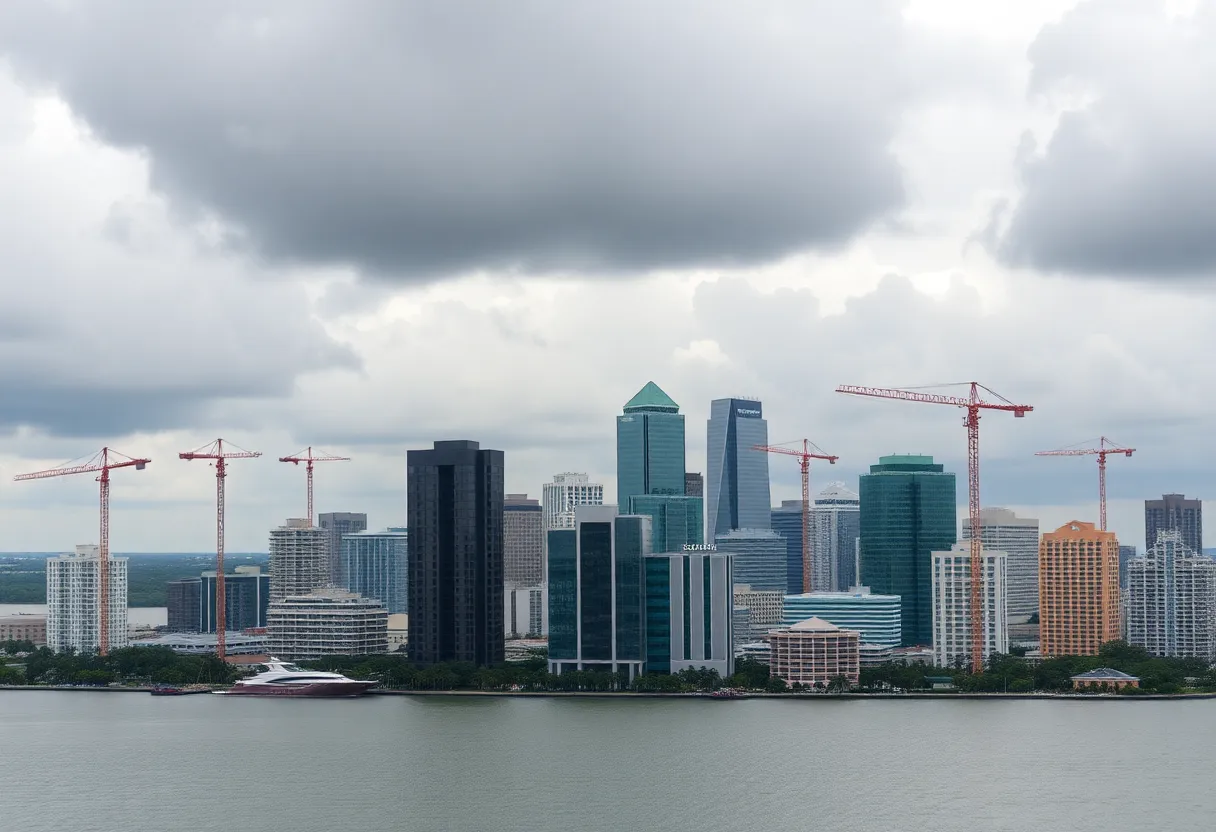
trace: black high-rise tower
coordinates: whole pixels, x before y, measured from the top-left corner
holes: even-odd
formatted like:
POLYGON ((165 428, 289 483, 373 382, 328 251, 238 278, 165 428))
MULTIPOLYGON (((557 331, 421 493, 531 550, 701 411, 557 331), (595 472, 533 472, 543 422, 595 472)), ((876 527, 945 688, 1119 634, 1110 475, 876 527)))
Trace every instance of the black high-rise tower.
POLYGON ((504 581, 503 544, 504 452, 480 449, 477 441, 436 441, 432 450, 407 451, 407 499, 409 544, 409 652, 414 662, 425 664, 449 661, 466 661, 485 666, 504 661, 504 581))

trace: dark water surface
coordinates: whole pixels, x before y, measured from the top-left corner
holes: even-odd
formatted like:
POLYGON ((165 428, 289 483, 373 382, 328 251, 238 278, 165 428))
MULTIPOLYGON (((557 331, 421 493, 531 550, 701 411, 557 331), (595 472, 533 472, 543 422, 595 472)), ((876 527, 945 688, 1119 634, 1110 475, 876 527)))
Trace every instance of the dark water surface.
POLYGON ((740 701, 377 697, 338 701, 289 701, 200 696, 155 698, 142 694, 0 691, 0 829, 16 832, 254 832, 323 832, 393 830, 693 832, 835 830, 965 832, 1020 830, 1124 832, 1163 829, 1216 829, 1216 700, 1185 702, 953 701, 740 701))

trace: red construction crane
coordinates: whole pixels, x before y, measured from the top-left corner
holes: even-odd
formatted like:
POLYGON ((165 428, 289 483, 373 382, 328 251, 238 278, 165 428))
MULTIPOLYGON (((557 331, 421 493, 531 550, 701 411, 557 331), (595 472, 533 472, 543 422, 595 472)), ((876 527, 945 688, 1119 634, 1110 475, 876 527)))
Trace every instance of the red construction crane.
MULTIPOLYGON (((1033 410, 1033 406, 1013 403, 978 382, 968 382, 969 394, 966 398, 921 392, 924 388, 889 389, 842 385, 837 388, 837 392, 855 395, 961 407, 968 411, 962 423, 968 430, 968 489, 971 536, 970 541, 970 608, 972 672, 977 673, 983 672, 982 570, 982 550, 980 508, 979 453, 979 422, 981 409, 1011 412, 1020 419, 1033 410), (985 401, 981 396, 981 390, 989 394, 997 401, 985 401)), ((936 385, 940 387, 960 385, 936 385)))
POLYGON ((133 467, 141 471, 151 460, 147 458, 131 458, 104 446, 97 454, 83 462, 71 461, 57 468, 31 473, 18 475, 13 479, 20 481, 55 477, 75 474, 101 472, 96 479, 100 484, 100 535, 98 565, 99 585, 98 622, 98 653, 104 657, 109 651, 109 485, 110 481, 109 472, 114 469, 133 467))
MULTIPOLYGON (((1071 456, 1098 455, 1100 507, 1100 529, 1105 531, 1107 527, 1106 474, 1106 459, 1108 454, 1122 454, 1130 458, 1136 449, 1118 446, 1103 436, 1098 439, 1096 448, 1080 448, 1072 447, 1055 450, 1037 452, 1035 456, 1071 456)), ((1079 444, 1091 444, 1087 441, 1079 444)))
POLYGON ((179 458, 185 460, 203 459, 212 461, 216 469, 217 491, 217 522, 216 591, 215 595, 217 642, 217 655, 222 661, 226 654, 226 606, 224 560, 225 487, 226 467, 226 460, 256 458, 261 456, 261 452, 253 452, 238 448, 234 450, 225 450, 224 440, 218 439, 211 443, 189 452, 180 453, 179 458))
POLYGON ((326 454, 314 455, 313 449, 311 446, 293 455, 279 458, 279 462, 289 462, 297 465, 302 462, 306 464, 307 478, 307 518, 310 525, 312 525, 314 517, 313 484, 313 467, 315 462, 334 461, 349 461, 350 458, 326 454))
POLYGON ((802 450, 793 449, 776 445, 754 445, 753 450, 793 456, 799 458, 801 469, 802 491, 801 511, 802 533, 803 593, 814 591, 812 576, 813 568, 813 554, 814 550, 810 526, 810 460, 815 459, 827 460, 831 464, 835 464, 839 457, 827 454, 808 440, 802 439, 802 450))

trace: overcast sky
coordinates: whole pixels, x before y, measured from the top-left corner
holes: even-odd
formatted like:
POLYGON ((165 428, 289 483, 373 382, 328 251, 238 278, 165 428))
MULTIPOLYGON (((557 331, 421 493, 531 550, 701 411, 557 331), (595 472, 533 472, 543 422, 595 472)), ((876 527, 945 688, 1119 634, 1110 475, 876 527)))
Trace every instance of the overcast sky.
MULTIPOLYGON (((982 419, 983 501, 1040 517, 1044 528, 1098 517, 1095 460, 1037 458, 1032 453, 1106 435, 1138 452, 1109 462, 1110 527, 1143 548, 1142 500, 1171 490, 1206 497, 1213 476, 1216 326, 1216 9, 1212 3, 1141 0, 910 0, 906 2, 635 0, 606 4, 480 0, 431 3, 317 0, 6 0, 0 17, 0 551, 61 551, 97 539, 97 485, 87 475, 14 484, 11 477, 110 447, 154 460, 146 471, 113 474, 113 551, 205 551, 214 546, 214 471, 176 455, 220 437, 266 456, 230 465, 227 548, 265 551, 268 528, 304 512, 304 471, 274 460, 310 444, 353 460, 317 466, 317 510, 365 511, 376 528, 405 523, 405 450, 463 437, 506 451, 508 491, 534 494, 557 471, 585 471, 615 491, 614 415, 650 379, 688 414, 688 470, 703 471, 709 400, 742 393, 763 399, 773 443, 808 437, 842 459, 814 470, 815 483, 848 482, 884 453, 929 452, 959 474, 959 502, 965 504, 965 435, 956 409, 841 397, 838 383, 915 386, 975 379, 1035 411, 1022 421, 994 412, 982 419)), ((773 502, 798 496, 797 462, 773 458, 773 502)))

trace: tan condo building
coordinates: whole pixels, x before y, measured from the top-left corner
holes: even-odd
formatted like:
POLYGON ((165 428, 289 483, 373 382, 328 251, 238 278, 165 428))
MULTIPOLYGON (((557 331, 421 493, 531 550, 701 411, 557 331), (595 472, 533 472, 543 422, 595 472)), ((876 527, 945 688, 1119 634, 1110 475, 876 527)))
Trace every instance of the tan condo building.
POLYGON ((1097 530, 1094 523, 1074 521, 1042 536, 1039 553, 1040 648, 1043 656, 1096 655, 1103 643, 1120 638, 1120 603, 1118 543, 1114 532, 1097 530))
POLYGON ((852 684, 858 683, 860 666, 860 635, 858 631, 842 629, 820 618, 813 617, 786 628, 769 632, 770 649, 770 675, 784 680, 787 684, 828 685, 837 678, 843 676, 852 684))

